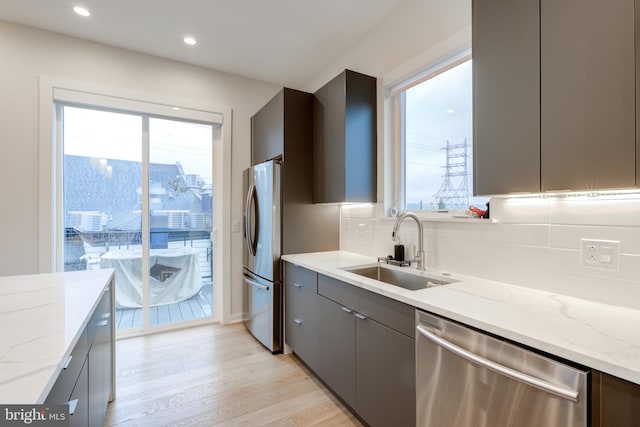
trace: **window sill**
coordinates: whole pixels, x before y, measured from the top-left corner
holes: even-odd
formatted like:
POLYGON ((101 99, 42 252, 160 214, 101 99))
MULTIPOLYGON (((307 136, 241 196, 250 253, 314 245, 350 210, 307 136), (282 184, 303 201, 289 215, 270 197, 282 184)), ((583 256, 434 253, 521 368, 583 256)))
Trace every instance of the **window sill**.
MULTIPOLYGON (((433 217, 435 216, 423 216, 418 213, 419 216, 422 222, 440 222, 463 223, 479 223, 486 224, 498 222, 492 218, 483 219, 485 218, 460 217, 446 216, 433 217)), ((379 218, 380 220, 385 221, 396 221, 397 217, 384 216, 379 218)))

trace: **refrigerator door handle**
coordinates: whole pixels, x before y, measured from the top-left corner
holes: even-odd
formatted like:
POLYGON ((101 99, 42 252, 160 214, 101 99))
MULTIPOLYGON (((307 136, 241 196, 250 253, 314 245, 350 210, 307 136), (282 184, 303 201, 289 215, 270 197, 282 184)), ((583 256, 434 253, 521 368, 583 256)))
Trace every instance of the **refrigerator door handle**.
POLYGON ((251 256, 255 256, 257 248, 258 220, 258 216, 253 214, 251 210, 252 205, 257 212, 257 197, 255 185, 250 185, 248 191, 246 199, 244 221, 245 219, 245 237, 248 250, 251 256), (256 236, 252 236, 251 224, 254 217, 255 219, 256 236))
POLYGON ((269 289, 269 287, 265 285, 263 285, 251 279, 245 275, 245 277, 244 278, 247 283, 252 286, 259 289, 268 291, 269 289))

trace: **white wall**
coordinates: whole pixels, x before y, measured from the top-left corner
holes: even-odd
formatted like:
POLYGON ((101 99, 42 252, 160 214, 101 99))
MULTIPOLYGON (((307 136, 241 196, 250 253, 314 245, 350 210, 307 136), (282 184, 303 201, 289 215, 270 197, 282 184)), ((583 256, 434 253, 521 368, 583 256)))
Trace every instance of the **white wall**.
MULTIPOLYGON (((3 165, 0 183, 0 275, 30 274, 38 271, 38 77, 44 75, 156 95, 201 101, 232 107, 232 195, 231 218, 240 221, 242 214, 242 170, 250 164, 250 117, 280 89, 276 86, 266 83, 99 44, 0 21, 0 48, 2 63, 0 70, 0 129, 3 165)), ((240 317, 242 309, 241 258, 241 233, 232 233, 232 316, 240 317)))
POLYGON ((404 0, 398 8, 378 23, 357 43, 312 77, 300 90, 314 92, 346 68, 380 78, 391 79, 402 77, 403 67, 408 72, 413 68, 435 59, 446 53, 448 49, 470 42, 471 0, 404 0), (456 37, 459 33, 464 33, 464 38, 458 40, 452 45, 449 41, 452 37, 456 37), (445 51, 441 50, 442 44, 446 44, 445 51))

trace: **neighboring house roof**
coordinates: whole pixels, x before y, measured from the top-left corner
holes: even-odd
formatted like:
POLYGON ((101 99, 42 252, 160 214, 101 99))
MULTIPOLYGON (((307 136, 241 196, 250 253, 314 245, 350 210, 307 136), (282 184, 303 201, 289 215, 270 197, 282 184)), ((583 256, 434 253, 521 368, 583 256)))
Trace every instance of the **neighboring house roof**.
MULTIPOLYGON (((141 163, 132 161, 108 159, 106 163, 88 157, 64 155, 64 193, 65 227, 73 226, 78 223, 80 215, 72 212, 93 211, 108 215, 107 228, 114 230, 139 230, 141 226, 140 217, 141 201, 139 190, 142 185, 142 176, 141 163)), ((151 196, 159 199, 152 204, 155 209, 170 210, 187 210, 191 212, 203 212, 203 204, 202 197, 195 189, 187 188, 184 178, 184 173, 180 164, 159 164, 151 163, 149 170, 150 185, 160 185, 165 191, 151 196), (173 181, 177 192, 173 191, 169 183, 173 181)), ((205 196, 205 204, 209 200, 205 196)))

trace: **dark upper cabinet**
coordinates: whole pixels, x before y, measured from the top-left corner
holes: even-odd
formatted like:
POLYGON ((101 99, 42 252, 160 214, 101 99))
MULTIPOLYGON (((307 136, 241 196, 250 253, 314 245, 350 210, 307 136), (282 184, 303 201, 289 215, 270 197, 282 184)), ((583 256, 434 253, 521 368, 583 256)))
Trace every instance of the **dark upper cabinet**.
POLYGON ((252 166, 275 158, 280 158, 284 153, 284 135, 285 97, 295 96, 292 90, 285 88, 276 95, 251 118, 251 134, 252 138, 251 151, 251 156, 252 166))
POLYGON ((251 148, 253 165, 277 158, 282 162, 281 194, 282 210, 282 229, 281 254, 287 254, 335 250, 339 248, 340 215, 338 206, 313 204, 313 94, 288 88, 283 88, 251 118, 252 141, 251 148))
POLYGON ((377 132, 376 78, 348 70, 346 70, 315 92, 313 104, 313 137, 314 141, 313 160, 314 186, 313 198, 315 203, 356 202, 376 202, 377 132))
POLYGON ((473 59, 474 194, 484 195, 503 194, 516 191, 525 192, 540 192, 540 110, 539 5, 537 1, 487 0, 474 0, 473 5, 472 49, 473 59))
POLYGON ((473 0, 474 117, 474 193, 482 195, 563 190, 585 190, 636 187, 636 169, 640 163, 636 148, 636 75, 635 12, 633 0, 594 1, 566 0, 514 1, 502 0, 473 0))
POLYGON ((541 39, 541 156, 541 186, 543 191, 564 190, 584 190, 630 187, 636 186, 635 89, 634 0, 585 1, 581 0, 542 0, 541 39))

